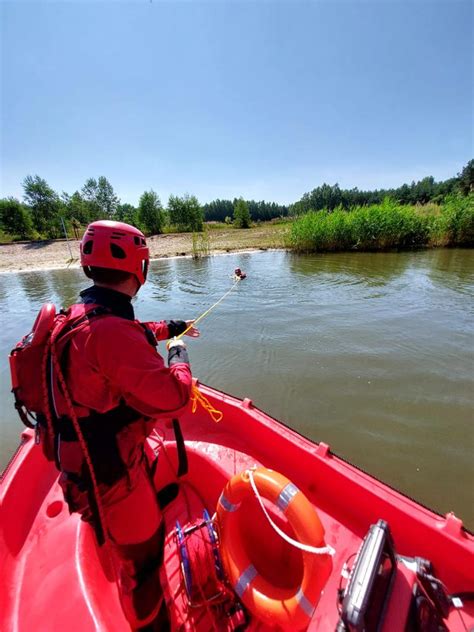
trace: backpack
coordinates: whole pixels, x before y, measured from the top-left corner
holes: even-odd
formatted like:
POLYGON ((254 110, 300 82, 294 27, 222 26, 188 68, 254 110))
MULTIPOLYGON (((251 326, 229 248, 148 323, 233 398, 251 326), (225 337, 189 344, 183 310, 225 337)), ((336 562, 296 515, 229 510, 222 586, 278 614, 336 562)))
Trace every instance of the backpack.
POLYGON ((65 311, 61 310, 58 314, 53 303, 46 303, 39 311, 31 331, 20 340, 9 355, 12 390, 15 400, 15 407, 23 423, 28 427, 38 429, 38 424, 45 426, 47 417, 51 410, 51 380, 50 363, 52 348, 58 339, 68 337, 87 324, 92 317, 111 313, 105 308, 92 305, 75 305, 65 311))

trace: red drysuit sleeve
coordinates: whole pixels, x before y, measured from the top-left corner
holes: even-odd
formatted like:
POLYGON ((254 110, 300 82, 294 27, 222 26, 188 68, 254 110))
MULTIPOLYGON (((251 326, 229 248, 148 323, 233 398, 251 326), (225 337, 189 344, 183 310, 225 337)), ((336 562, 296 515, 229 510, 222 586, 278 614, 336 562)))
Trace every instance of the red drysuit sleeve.
POLYGON ((155 336, 156 340, 166 340, 171 337, 169 331, 168 325, 166 321, 161 321, 157 322, 146 322, 142 324, 152 331, 155 336))
POLYGON ((168 368, 156 350, 147 340, 142 327, 138 323, 118 318, 110 317, 96 321, 91 327, 94 341, 93 349, 99 371, 113 387, 119 389, 126 403, 143 414, 150 417, 175 415, 182 411, 189 401, 192 385, 192 374, 188 364, 180 362, 168 368))

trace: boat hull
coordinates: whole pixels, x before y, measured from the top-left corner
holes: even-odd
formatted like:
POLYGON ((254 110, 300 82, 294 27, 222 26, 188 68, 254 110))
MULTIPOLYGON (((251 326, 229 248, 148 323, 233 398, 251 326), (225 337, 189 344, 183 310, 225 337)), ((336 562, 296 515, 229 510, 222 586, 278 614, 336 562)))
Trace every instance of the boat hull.
MULTIPOLYGON (((190 609, 184 587, 175 533, 176 521, 184 525, 198 519, 206 508, 212 516, 224 486, 233 475, 249 468, 262 466, 279 472, 291 480, 313 504, 324 526, 326 543, 334 548, 333 570, 309 625, 310 630, 334 630, 338 620, 336 598, 342 566, 358 549, 369 527, 381 518, 389 524, 397 553, 409 557, 419 556, 431 561, 436 574, 451 593, 474 592, 474 538, 454 515, 440 516, 332 454, 327 445, 314 443, 254 407, 250 399, 241 400, 200 384, 200 391, 224 417, 217 424, 203 408, 185 414, 180 421, 186 444, 188 472, 179 479, 179 496, 163 510, 167 532, 162 577, 173 629, 205 630, 217 625, 217 629, 230 629, 228 621, 212 619, 217 614, 207 609, 190 609)), ((0 562, 4 580, 0 589, 1 630, 14 632, 35 629, 62 630, 86 632, 90 630, 130 630, 122 612, 109 558, 97 545, 90 527, 68 511, 58 484, 58 473, 34 443, 33 431, 23 432, 20 447, 4 473, 0 487, 0 562)), ((298 552, 289 552, 256 509, 246 526, 261 543, 262 558, 259 565, 278 582, 291 582, 298 573, 298 552)), ((175 481, 179 458, 171 423, 159 422, 147 440, 146 449, 151 459, 158 455, 155 483, 158 490, 175 481)), ((473 602, 466 602, 462 611, 463 622, 455 610, 449 616, 449 629, 462 630, 474 624, 473 602)), ((248 629, 275 629, 252 618, 248 629)), ((402 570, 397 580, 398 595, 407 584, 402 570)))

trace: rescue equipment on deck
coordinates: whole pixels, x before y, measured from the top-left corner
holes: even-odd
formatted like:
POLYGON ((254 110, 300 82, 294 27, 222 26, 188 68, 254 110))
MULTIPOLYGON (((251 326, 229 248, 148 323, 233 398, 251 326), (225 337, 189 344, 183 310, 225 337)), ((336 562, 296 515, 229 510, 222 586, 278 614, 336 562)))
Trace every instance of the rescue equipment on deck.
POLYGON ((232 586, 246 607, 259 619, 270 625, 277 625, 294 630, 301 629, 308 625, 332 568, 331 556, 335 550, 325 545, 323 527, 313 506, 303 493, 288 479, 277 472, 264 468, 258 468, 235 475, 227 484, 219 499, 216 512, 224 568, 232 586), (274 585, 259 573, 247 549, 246 538, 239 525, 239 509, 242 503, 255 495, 271 526, 290 544, 301 550, 303 573, 300 585, 294 588, 284 588, 274 585), (263 504, 260 495, 277 506, 287 519, 296 536, 296 541, 279 529, 271 519, 263 504))
MULTIPOLYGON (((200 608, 219 615, 220 629, 227 631, 241 629, 247 624, 247 617, 242 606, 236 598, 235 594, 227 585, 220 555, 218 536, 207 509, 204 509, 202 520, 197 520, 184 527, 177 520, 175 528, 175 532, 181 569, 188 607, 195 610, 200 608)), ((215 619, 211 616, 211 621, 215 619)))
POLYGON ((180 556, 180 564, 187 596, 190 607, 199 607, 206 604, 220 603, 228 597, 229 591, 224 584, 224 577, 218 544, 218 539, 208 512, 204 510, 202 519, 183 527, 177 521, 175 530, 180 556))
POLYGON ((342 568, 340 586, 338 592, 338 602, 339 620, 335 632, 348 632, 373 629, 376 623, 377 629, 396 630, 414 629, 420 632, 449 632, 446 623, 451 610, 462 606, 462 602, 453 595, 449 595, 443 583, 434 575, 431 562, 421 557, 409 558, 397 555, 389 524, 380 518, 376 524, 372 524, 355 555, 351 555, 342 568), (402 583, 409 588, 401 591, 399 580, 397 585, 397 578, 404 577, 402 583))

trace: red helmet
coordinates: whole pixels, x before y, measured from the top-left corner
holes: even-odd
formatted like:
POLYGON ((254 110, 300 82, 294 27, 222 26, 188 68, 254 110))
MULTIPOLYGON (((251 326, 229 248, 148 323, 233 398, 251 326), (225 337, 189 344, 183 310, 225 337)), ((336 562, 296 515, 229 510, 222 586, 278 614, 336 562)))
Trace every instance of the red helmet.
POLYGON ((81 263, 87 275, 87 267, 97 267, 124 271, 134 274, 141 285, 145 282, 149 261, 149 250, 146 244, 145 237, 142 232, 133 226, 125 223, 106 220, 101 220, 92 223, 88 226, 82 239, 80 247, 81 255, 81 263))

